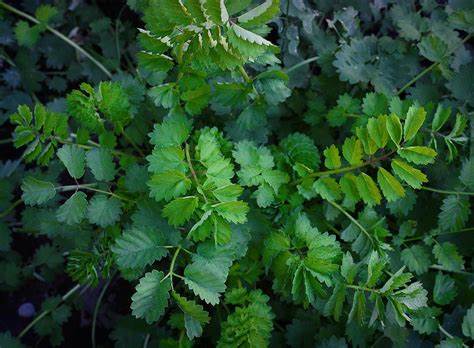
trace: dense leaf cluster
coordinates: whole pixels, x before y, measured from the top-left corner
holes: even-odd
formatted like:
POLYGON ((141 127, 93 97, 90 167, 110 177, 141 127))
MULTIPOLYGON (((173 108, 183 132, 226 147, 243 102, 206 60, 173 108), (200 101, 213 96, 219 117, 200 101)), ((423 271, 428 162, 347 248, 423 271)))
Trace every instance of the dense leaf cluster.
POLYGON ((463 1, 374 1, 128 0, 112 20, 101 15, 101 7, 59 0, 44 6, 27 0, 18 8, 1 1, 0 61, 3 79, 0 89, 1 143, 7 155, 0 163, 0 290, 13 301, 32 322, 21 332, 10 326, 0 336, 0 347, 21 347, 45 336, 50 346, 75 344, 67 334, 75 316, 90 318, 91 345, 178 347, 205 346, 230 347, 328 347, 407 346, 466 347, 474 344, 472 197, 474 193, 473 100, 474 68, 472 45, 474 6, 463 1), (31 284, 39 284, 44 293, 29 299, 31 284), (106 332, 110 341, 98 342, 97 329, 106 332), (122 18, 141 18, 137 28, 122 18), (38 313, 25 313, 32 303, 38 313), (64 282, 72 286, 63 295, 64 282))

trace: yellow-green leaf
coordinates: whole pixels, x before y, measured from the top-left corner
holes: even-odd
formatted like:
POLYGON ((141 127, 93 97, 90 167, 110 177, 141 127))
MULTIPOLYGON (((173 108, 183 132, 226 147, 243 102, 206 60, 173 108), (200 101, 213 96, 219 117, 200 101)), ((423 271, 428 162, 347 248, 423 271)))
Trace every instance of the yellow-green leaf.
POLYGON ((400 144, 402 137, 402 126, 399 117, 394 114, 392 114, 387 118, 386 123, 388 133, 391 139, 397 146, 400 144))
POLYGON ((364 173, 361 173, 357 178, 356 182, 357 188, 361 197, 364 202, 370 206, 376 205, 380 203, 382 197, 380 192, 376 184, 371 177, 364 173))
POLYGON ((411 106, 408 111, 404 126, 404 137, 405 141, 409 141, 416 135, 418 131, 421 127, 424 122, 426 116, 426 112, 423 107, 411 106))
POLYGON ((329 169, 336 169, 340 167, 341 165, 341 160, 338 148, 334 145, 334 144, 324 150, 325 162, 325 166, 329 169))
POLYGON ((405 162, 399 159, 396 159, 392 161, 391 165, 394 172, 397 176, 413 188, 418 189, 421 187, 421 184, 428 181, 426 175, 419 170, 411 166, 405 162))
POLYGON ((345 142, 344 142, 342 150, 344 158, 352 165, 358 165, 362 163, 362 157, 363 153, 362 144, 360 140, 354 137, 349 137, 351 138, 346 138, 345 142))
POLYGON ((451 108, 449 107, 445 108, 440 104, 439 104, 435 113, 432 123, 432 130, 436 132, 437 131, 443 127, 443 126, 449 118, 451 114, 451 108))
POLYGON ((381 189, 383 194, 389 202, 393 201, 405 196, 405 191, 403 187, 400 183, 391 173, 384 169, 385 168, 380 167, 377 174, 377 180, 381 189))
POLYGON ((198 205, 199 199, 195 196, 189 196, 187 197, 181 197, 174 200, 167 204, 163 209, 163 216, 167 218, 170 224, 174 226, 179 226, 183 224, 190 219, 198 205))
POLYGON ((339 183, 342 191, 345 195, 344 203, 346 203, 350 205, 354 204, 360 200, 360 196, 357 187, 356 182, 357 178, 354 174, 350 173, 346 173, 340 180, 339 183))
POLYGON ((360 140, 362 142, 365 153, 369 155, 373 155, 378 149, 378 147, 374 140, 373 141, 369 135, 367 128, 363 127, 358 127, 357 126, 356 131, 357 136, 360 140))
POLYGON ((336 180, 330 177, 321 178, 314 182, 313 189, 324 199, 332 201, 336 201, 341 199, 341 190, 336 180))
POLYGON ((387 115, 381 115, 375 119, 375 117, 369 118, 367 126, 368 133, 372 140, 376 143, 379 148, 383 148, 387 144, 388 140, 388 134, 386 125, 387 115))
POLYGON ((409 146, 411 147, 406 147, 398 149, 397 153, 403 158, 413 163, 423 165, 429 164, 434 162, 434 159, 437 154, 435 150, 431 148, 422 146, 409 146))

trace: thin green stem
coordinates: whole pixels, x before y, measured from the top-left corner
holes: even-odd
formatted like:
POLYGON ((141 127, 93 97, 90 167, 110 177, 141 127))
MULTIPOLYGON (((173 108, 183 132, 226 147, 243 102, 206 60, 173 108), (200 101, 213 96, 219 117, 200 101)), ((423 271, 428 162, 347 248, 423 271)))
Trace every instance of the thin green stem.
POLYGON ((0 213, 0 218, 2 218, 6 216, 11 212, 19 205, 24 201, 21 198, 17 200, 4 211, 0 213))
POLYGON ((455 337, 453 336, 442 327, 440 323, 438 326, 438 327, 441 332, 449 338, 452 339, 455 337))
POLYGON ((186 159, 194 181, 199 190, 198 191, 202 196, 204 199, 207 204, 208 202, 208 201, 203 189, 202 188, 201 184, 200 184, 193 166, 192 163, 190 155, 189 146, 186 142, 185 147, 185 153, 186 159))
POLYGON ((121 10, 120 10, 118 15, 115 21, 115 42, 117 57, 118 62, 118 66, 120 69, 121 61, 121 54, 119 40, 119 31, 120 19, 123 12, 126 6, 122 6, 121 10))
POLYGON ((84 189, 92 191, 109 195, 123 201, 132 202, 134 202, 134 200, 130 199, 124 197, 111 192, 91 187, 83 187, 84 189))
POLYGON ((69 140, 62 139, 58 137, 53 137, 55 140, 62 144, 75 145, 81 148, 89 150, 97 146, 86 145, 84 144, 79 144, 69 140))
POLYGON ((303 66, 315 61, 320 58, 318 56, 314 56, 295 64, 287 69, 286 68, 286 73, 288 74, 293 71, 303 66))
POLYGON ((174 291, 173 279, 174 271, 175 264, 178 256, 181 249, 181 246, 179 246, 176 250, 173 256, 171 261, 169 273, 168 272, 170 279, 171 287, 173 290, 174 291))
POLYGON ((330 201, 328 200, 327 202, 332 205, 337 209, 340 211, 356 225, 367 237, 372 244, 373 245, 375 245, 372 237, 368 231, 351 215, 342 207, 338 204, 332 201, 330 201))
POLYGON ((348 288, 351 288, 357 290, 369 292, 376 293, 380 293, 380 291, 376 289, 373 289, 361 286, 354 285, 348 284, 344 285, 348 288))
POLYGON ((96 183, 91 183, 89 184, 69 185, 59 186, 55 187, 55 190, 59 192, 63 192, 72 191, 80 189, 84 189, 95 186, 98 184, 96 183))
POLYGON ((144 341, 143 348, 147 348, 150 340, 151 334, 148 333, 145 338, 144 341))
POLYGON ((128 136, 125 131, 126 130, 122 130, 122 134, 125 138, 139 154, 143 157, 145 157, 144 153, 142 151, 138 146, 133 140, 133 139, 128 136))
MULTIPOLYGON (((60 143, 65 144, 77 145, 79 147, 86 149, 101 148, 101 145, 91 140, 87 141, 89 145, 82 144, 79 144, 69 140, 62 139, 58 137, 54 137, 54 139, 60 143)), ((128 154, 118 150, 111 149, 110 152, 115 155, 118 156, 127 156, 134 157, 137 159, 142 159, 139 157, 135 156, 131 154, 128 154)), ((77 135, 71 132, 70 136, 77 139, 77 135)))
POLYGON ((96 334, 96 328, 97 318, 100 306, 102 302, 102 300, 109 286, 115 275, 114 273, 108 280, 101 290, 94 309, 92 322, 92 326, 91 337, 92 347, 95 348, 96 346, 96 338, 95 340, 96 334))
POLYGON ((421 78, 440 64, 441 63, 437 62, 432 64, 423 70, 408 82, 397 92, 397 95, 399 95, 403 93, 406 89, 410 87, 417 81, 421 78))
POLYGON ((117 199, 129 202, 133 202, 135 201, 114 193, 107 191, 95 188, 93 187, 99 184, 97 183, 90 183, 90 184, 68 185, 55 187, 55 189, 59 192, 75 191, 76 190, 82 189, 91 191, 101 193, 117 198, 117 199))
POLYGON ((313 177, 318 177, 330 175, 339 174, 355 170, 366 166, 371 165, 384 160, 386 159, 396 152, 397 151, 392 151, 380 157, 373 158, 362 163, 357 165, 354 165, 343 167, 336 169, 317 172, 314 172, 309 174, 305 177, 297 180, 292 183, 293 184, 297 184, 301 182, 304 178, 313 177))
POLYGON ((251 79, 245 70, 243 66, 239 66, 239 70, 241 74, 246 82, 246 83, 251 84, 252 82, 252 77, 251 79))
POLYGON ((422 190, 434 192, 443 194, 456 195, 465 195, 474 196, 474 192, 453 191, 447 190, 437 189, 429 187, 424 186, 420 188, 422 190))
POLYGON ((431 265, 430 268, 435 270, 439 270, 441 271, 454 273, 464 275, 470 276, 474 276, 474 273, 463 271, 454 270, 448 269, 440 265, 431 265))
POLYGON ((186 279, 184 277, 178 274, 173 272, 173 276, 183 280, 186 279))
POLYGON ((12 138, 8 138, 6 139, 1 139, 0 141, 0 145, 5 144, 7 144, 13 142, 13 139, 12 138))
MULTIPOLYGON (((48 25, 42 22, 46 29, 64 41, 86 57, 91 61, 110 78, 112 77, 112 73, 101 63, 97 60, 89 53, 81 47, 76 43, 61 33, 48 25)), ((41 24, 37 19, 22 11, 1 1, 0 2, 0 6, 7 10, 20 16, 36 24, 41 24)))
POLYGON ((52 311, 50 310, 45 310, 40 314, 23 329, 18 336, 19 339, 21 339, 35 324, 40 321, 52 311))
POLYGON ((411 86, 417 81, 429 72, 441 64, 441 62, 444 58, 448 56, 454 52, 467 41, 471 38, 472 34, 469 34, 461 41, 459 45, 458 45, 452 50, 446 53, 439 62, 435 62, 433 63, 423 70, 412 79, 403 86, 397 93, 397 95, 398 95, 402 94, 405 90, 411 86))
POLYGON ((461 233, 469 232, 474 231, 474 227, 470 227, 472 228, 467 228, 455 231, 454 231, 439 233, 435 235, 425 235, 408 238, 404 240, 404 242, 408 242, 420 240, 428 236, 435 238, 439 236, 454 234, 461 233))
MULTIPOLYGON (((20 339, 27 334, 29 330, 46 316, 52 312, 52 310, 45 310, 32 321, 22 330, 18 336, 19 340, 20 339)), ((82 285, 78 284, 77 284, 64 295, 62 296, 61 301, 58 305, 58 306, 64 302, 76 292, 80 289, 82 285)))
MULTIPOLYGON (((438 324, 438 327, 441 332, 446 336, 451 339, 454 339, 455 337, 445 330, 441 324, 438 324)), ((466 344, 462 343, 462 346, 466 348, 468 348, 468 346, 466 344)))

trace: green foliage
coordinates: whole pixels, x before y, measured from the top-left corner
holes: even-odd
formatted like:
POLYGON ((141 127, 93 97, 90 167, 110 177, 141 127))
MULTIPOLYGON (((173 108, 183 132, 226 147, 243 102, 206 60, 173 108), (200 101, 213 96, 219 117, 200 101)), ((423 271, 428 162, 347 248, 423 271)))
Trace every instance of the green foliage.
POLYGON ((120 201, 113 197, 108 197, 101 194, 97 194, 90 200, 88 208, 87 213, 88 218, 91 223, 96 224, 102 227, 105 227, 113 224, 119 220, 122 210, 120 201))
POLYGON ((23 193, 22 197, 23 201, 27 204, 34 205, 40 205, 50 200, 54 197, 56 193, 54 185, 52 183, 40 180, 34 178, 29 176, 30 177, 26 177, 21 186, 23 193))
POLYGON ((269 298, 259 290, 255 290, 248 292, 242 289, 234 289, 227 294, 228 302, 236 306, 234 311, 228 316, 226 321, 222 324, 221 335, 217 345, 219 347, 255 347, 268 346, 271 331, 273 326, 272 321, 274 317, 271 308, 268 304, 269 298))
POLYGON ((49 111, 45 107, 40 104, 36 104, 33 114, 28 106, 24 105, 18 107, 17 113, 11 115, 10 120, 16 127, 13 135, 15 147, 27 146, 23 155, 27 162, 36 160, 38 164, 43 165, 48 164, 54 154, 57 144, 58 138, 61 139, 67 136, 67 118, 61 114, 49 111))
POLYGON ((163 314, 168 304, 170 285, 170 281, 167 279, 163 280, 163 273, 155 270, 154 271, 146 273, 144 277, 140 279, 139 283, 136 287, 135 292, 132 297, 132 305, 131 303, 132 314, 138 318, 143 318, 150 324, 158 320, 163 314))
POLYGON ((59 222, 64 222, 70 225, 76 224, 81 222, 85 216, 88 204, 86 196, 83 192, 76 192, 63 203, 58 209, 57 214, 57 218, 59 222))
POLYGON ((117 238, 115 244, 112 248, 113 253, 116 255, 116 261, 118 266, 124 269, 131 268, 144 268, 145 266, 161 259, 167 255, 167 251, 164 247, 164 243, 166 240, 162 233, 155 231, 151 228, 140 228, 136 227, 124 232, 121 237, 117 238))
POLYGON ((0 338, 0 346, 16 346, 46 337, 50 346, 69 345, 80 316, 91 316, 92 346, 221 347, 310 347, 421 346, 454 347, 473 345, 472 271, 472 203, 474 175, 472 137, 472 5, 461 1, 375 2, 208 0, 131 0, 103 14, 97 4, 56 2, 54 6, 23 2, 15 9, 1 2, 0 145, 6 156, 0 163, 0 292, 15 303, 32 302, 31 287, 44 302, 33 323, 20 333, 8 323, 0 338))

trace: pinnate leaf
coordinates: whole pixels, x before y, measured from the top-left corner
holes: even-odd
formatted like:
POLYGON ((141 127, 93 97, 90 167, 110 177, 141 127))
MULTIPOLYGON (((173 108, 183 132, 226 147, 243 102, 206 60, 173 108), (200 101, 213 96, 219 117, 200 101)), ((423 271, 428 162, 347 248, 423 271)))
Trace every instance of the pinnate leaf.
POLYGON ((360 140, 354 137, 349 137, 351 138, 346 138, 345 142, 344 142, 342 150, 344 158, 345 158, 350 165, 358 165, 362 163, 362 157, 363 153, 362 144, 360 140))
POLYGON ((186 332, 188 336, 191 340, 197 337, 201 336, 203 330, 201 325, 209 323, 210 319, 208 312, 204 310, 202 306, 197 304, 194 300, 189 300, 182 296, 174 292, 171 294, 184 314, 184 320, 185 324, 186 332))
POLYGON ((419 170, 409 165, 405 162, 399 159, 396 159, 392 161, 391 165, 394 172, 397 176, 413 188, 418 189, 420 188, 422 183, 427 182, 428 180, 425 174, 424 174, 419 170))
POLYGON ((467 312, 463 319, 462 326, 462 331, 465 336, 474 339, 474 305, 472 305, 470 309, 467 312))
POLYGON ((435 283, 433 291, 433 298, 434 302, 440 305, 446 305, 452 302, 457 294, 457 288, 454 279, 448 275, 438 272, 435 279, 435 283))
POLYGON ((371 177, 364 173, 361 173, 356 180, 356 185, 359 192, 360 196, 365 203, 370 206, 381 204, 380 203, 382 197, 380 192, 376 184, 371 177))
POLYGON ((153 175, 147 185, 150 187, 150 196, 154 198, 158 201, 164 200, 168 201, 179 196, 184 194, 190 189, 191 185, 191 181, 185 174, 180 171, 176 170, 168 170, 168 171, 161 173, 153 175))
POLYGON ((327 169, 336 169, 340 167, 341 165, 341 160, 338 149, 334 144, 324 150, 325 161, 324 163, 327 169))
POLYGON ((462 257, 459 253, 456 246, 450 242, 442 242, 444 243, 434 245, 433 252, 436 258, 440 265, 450 271, 460 271, 464 269, 464 261, 462 257))
POLYGON ((410 247, 405 249, 401 253, 401 258, 405 265, 407 265, 408 269, 418 275, 420 275, 428 271, 430 264, 431 266, 430 256, 425 247, 418 245, 414 245, 410 247))
POLYGON ((409 109, 405 120, 403 134, 404 132, 404 140, 407 141, 411 140, 417 133, 423 124, 426 116, 426 112, 423 107, 411 106, 409 109))
POLYGON ((397 147, 400 143, 402 139, 402 126, 399 117, 394 114, 392 114, 387 118, 386 123, 388 133, 391 139, 394 143, 397 147))
POLYGON ((163 273, 154 269, 153 271, 147 273, 140 279, 139 284, 135 287, 135 292, 132 296, 132 301, 131 305, 132 313, 135 317, 144 319, 149 324, 156 322, 163 314, 168 304, 170 287, 171 285, 169 278, 163 280, 163 273))
POLYGON ((122 206, 121 202, 117 199, 113 197, 108 197, 102 194, 97 194, 90 200, 87 213, 90 222, 102 227, 106 227, 115 223, 119 220, 122 212, 122 206))
POLYGON ((84 175, 85 167, 85 154, 84 150, 76 145, 64 145, 56 152, 59 158, 66 168, 70 176, 76 179, 80 178, 84 175))
POLYGON ((111 249, 115 255, 118 266, 124 269, 129 268, 142 268, 156 261, 158 261, 168 254, 164 247, 165 239, 162 233, 152 228, 142 227, 133 227, 125 231, 121 236, 117 238, 111 249))
POLYGON ((397 152, 400 156, 410 162, 416 164, 425 165, 433 162, 436 155, 436 151, 431 148, 422 146, 411 146, 407 147, 399 148, 397 152))
POLYGON ((384 169, 385 168, 380 167, 377 173, 377 180, 382 191, 388 202, 391 202, 405 196, 405 191, 403 187, 400 183, 391 173, 384 169))
POLYGON ((238 224, 244 223, 248 220, 246 216, 249 210, 247 203, 242 201, 233 201, 229 202, 224 202, 213 205, 213 207, 217 213, 221 216, 226 220, 238 224))
POLYGON ((63 222, 69 225, 76 224, 81 222, 85 216, 87 209, 87 197, 85 193, 81 192, 75 192, 71 197, 58 208, 56 215, 58 221, 63 222))
POLYGON ((109 150, 102 148, 97 148, 91 150, 87 152, 86 157, 88 167, 90 168, 95 178, 99 181, 111 181, 114 179, 116 170, 115 169, 115 165, 113 161, 113 158, 109 150))
POLYGON ((40 205, 50 200, 55 196, 56 192, 54 184, 50 182, 40 180, 30 176, 29 176, 24 179, 22 183, 21 188, 23 192, 22 199, 26 204, 31 205, 40 205))
POLYGON ((189 196, 187 197, 181 197, 174 200, 169 203, 164 207, 163 212, 163 216, 167 218, 170 224, 174 226, 179 226, 183 224, 191 218, 194 212, 198 205, 199 199, 195 196, 189 196))

